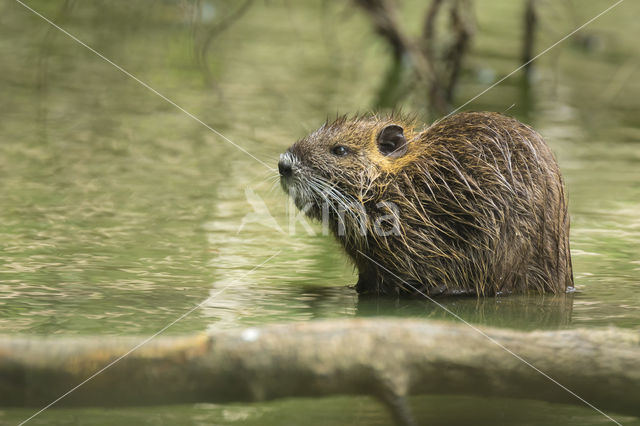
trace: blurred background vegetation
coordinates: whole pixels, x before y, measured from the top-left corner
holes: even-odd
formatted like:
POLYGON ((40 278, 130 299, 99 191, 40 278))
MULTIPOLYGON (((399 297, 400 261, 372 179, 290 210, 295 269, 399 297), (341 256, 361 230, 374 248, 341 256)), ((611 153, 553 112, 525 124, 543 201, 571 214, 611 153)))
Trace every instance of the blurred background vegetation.
MULTIPOLYGON (((445 319, 447 314, 425 301, 359 300, 350 286, 356 280, 337 245, 312 225, 313 236, 300 224, 290 236, 285 196, 270 184, 271 171, 13 0, 0 3, 0 185, 0 334, 150 334, 229 284, 229 288, 168 331, 178 333, 275 321, 305 321, 318 318, 387 315, 445 319), (245 215, 256 210, 269 211, 275 222, 255 222, 245 215), (244 275, 279 249, 283 251, 260 270, 244 275)), ((114 1, 31 0, 27 4, 272 167, 290 144, 336 114, 399 108, 418 115, 426 123, 457 108, 614 3, 610 0, 350 0, 272 0, 114 1)), ((638 328, 640 323, 640 51, 638 45, 640 3, 627 0, 462 109, 507 112, 540 130, 556 154, 567 181, 572 221, 572 245, 577 289, 573 306, 549 297, 443 301, 450 310, 475 323, 527 329, 609 325, 638 328)), ((34 419, 33 424, 92 418, 99 425, 117 420, 133 424, 180 418, 192 423, 249 424, 338 424, 350 409, 349 424, 387 424, 386 413, 367 400, 337 398, 321 402, 316 416, 316 403, 289 401, 251 406, 208 406, 114 411, 62 410, 34 419)), ((543 404, 432 397, 417 400, 416 415, 433 423, 461 422, 458 407, 463 402, 476 421, 506 424, 596 424, 601 418, 588 410, 543 404), (427 407, 443 407, 439 415, 427 407)), ((24 418, 25 410, 0 410, 0 422, 24 418)))

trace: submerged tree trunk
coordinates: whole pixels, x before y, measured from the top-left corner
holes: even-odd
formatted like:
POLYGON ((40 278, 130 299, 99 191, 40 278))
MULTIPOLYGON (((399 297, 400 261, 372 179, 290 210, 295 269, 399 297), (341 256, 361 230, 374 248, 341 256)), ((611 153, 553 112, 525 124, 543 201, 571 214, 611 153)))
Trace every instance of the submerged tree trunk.
MULTIPOLYGON (((615 413, 640 416, 640 334, 634 331, 615 329, 523 332, 488 328, 475 329, 465 324, 411 320, 372 319, 325 321, 265 326, 234 331, 215 331, 193 337, 160 337, 142 346, 61 400, 55 405, 78 406, 105 406, 205 402, 258 401, 278 398, 343 394, 371 395, 385 403, 391 410, 398 424, 411 424, 410 414, 404 401, 404 396, 418 394, 460 394, 534 399, 582 405, 583 401, 563 388, 557 382, 613 417, 615 413)), ((0 341, 0 405, 41 407, 51 402, 138 344, 143 339, 110 337, 42 338, 2 337, 0 341)))

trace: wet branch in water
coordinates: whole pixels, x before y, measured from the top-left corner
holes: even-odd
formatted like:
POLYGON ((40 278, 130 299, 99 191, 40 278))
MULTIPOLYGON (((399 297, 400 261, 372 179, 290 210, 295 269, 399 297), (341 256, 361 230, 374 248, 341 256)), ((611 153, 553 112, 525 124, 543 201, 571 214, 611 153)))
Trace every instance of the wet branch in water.
MULTIPOLYGON (((121 406, 200 402, 261 401, 287 397, 317 397, 342 394, 374 396, 390 409, 397 424, 414 424, 405 398, 412 394, 459 394, 533 399, 584 406, 584 402, 534 369, 532 365, 613 418, 615 413, 640 416, 640 336, 636 331, 619 329, 584 329, 527 332, 482 327, 479 331, 461 323, 374 319, 370 320, 340 320, 274 325, 231 331, 215 331, 192 337, 160 337, 141 347, 58 402, 56 406, 121 406), (515 357, 496 342, 526 360, 530 365, 515 357)), ((142 338, 94 337, 73 338, 3 337, 0 341, 0 405, 43 407, 137 345, 142 338)))

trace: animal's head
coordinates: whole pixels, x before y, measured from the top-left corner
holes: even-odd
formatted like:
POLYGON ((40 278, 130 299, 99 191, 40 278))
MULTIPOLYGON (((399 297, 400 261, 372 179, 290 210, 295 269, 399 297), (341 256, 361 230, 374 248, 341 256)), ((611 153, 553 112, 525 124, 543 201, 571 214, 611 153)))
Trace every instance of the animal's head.
POLYGON ((309 216, 319 218, 323 204, 336 208, 347 209, 349 205, 357 203, 361 205, 378 196, 387 184, 408 160, 414 126, 412 121, 396 117, 369 116, 353 118, 341 117, 331 123, 326 123, 316 131, 298 141, 281 155, 278 165, 282 187, 294 200, 298 208, 306 212, 309 216))

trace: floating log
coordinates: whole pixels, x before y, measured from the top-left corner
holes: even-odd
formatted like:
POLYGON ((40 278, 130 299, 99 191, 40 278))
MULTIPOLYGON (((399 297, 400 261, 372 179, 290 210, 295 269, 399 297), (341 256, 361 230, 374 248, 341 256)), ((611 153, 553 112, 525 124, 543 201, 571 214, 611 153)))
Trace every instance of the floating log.
MULTIPOLYGON (((404 398, 409 395, 428 394, 458 394, 523 398, 582 405, 585 401, 614 418, 616 413, 640 416, 640 332, 621 329, 582 329, 526 332, 482 327, 475 328, 459 323, 377 318, 282 324, 236 330, 223 330, 187 337, 157 337, 134 351, 57 402, 55 406, 123 406, 196 402, 262 401, 286 397, 319 397, 338 394, 370 395, 387 404, 398 424, 413 424, 404 398)), ((44 407, 140 343, 144 338, 126 337, 0 337, 0 406, 44 407)))

